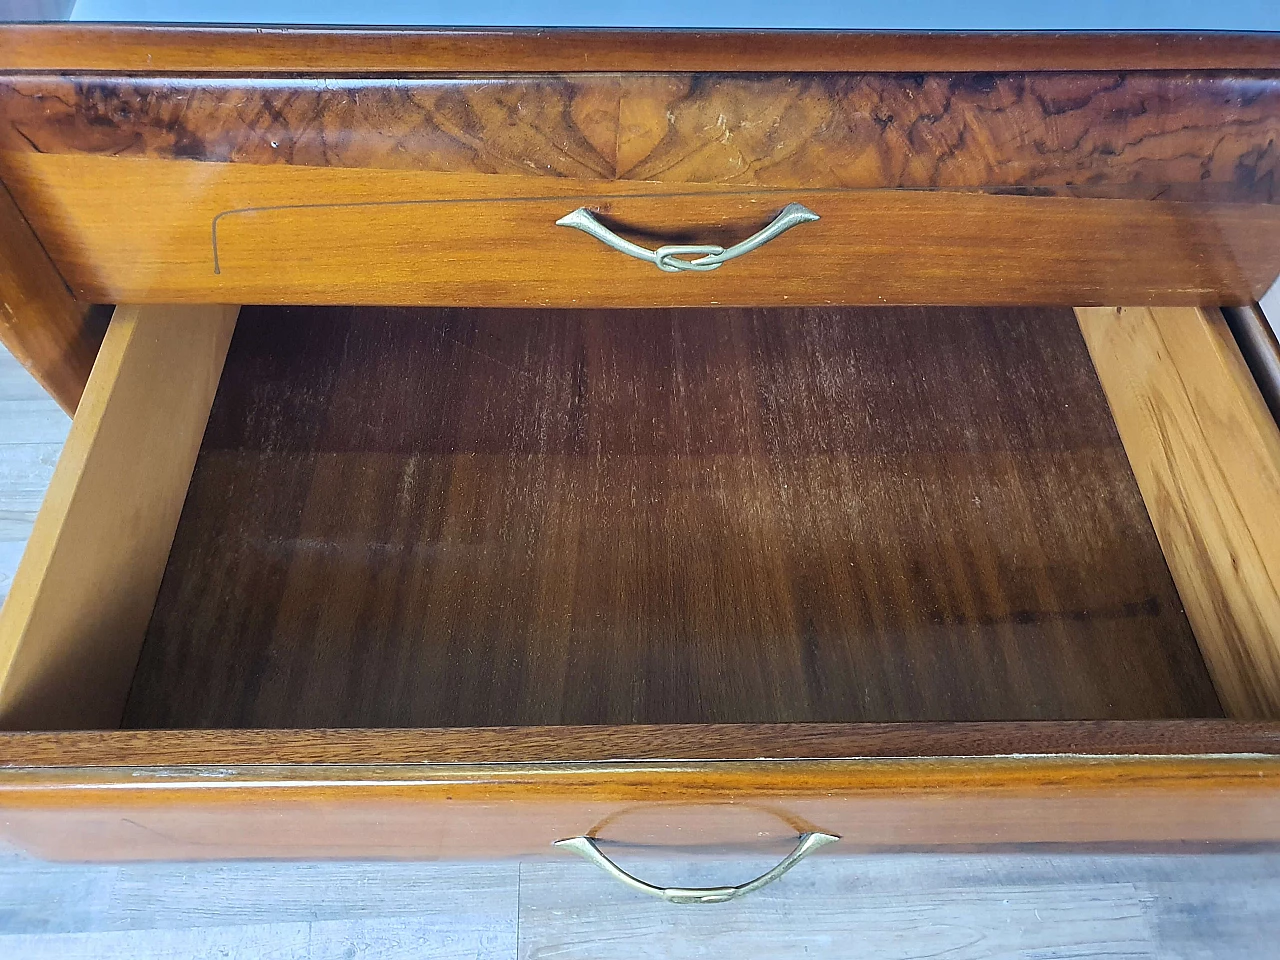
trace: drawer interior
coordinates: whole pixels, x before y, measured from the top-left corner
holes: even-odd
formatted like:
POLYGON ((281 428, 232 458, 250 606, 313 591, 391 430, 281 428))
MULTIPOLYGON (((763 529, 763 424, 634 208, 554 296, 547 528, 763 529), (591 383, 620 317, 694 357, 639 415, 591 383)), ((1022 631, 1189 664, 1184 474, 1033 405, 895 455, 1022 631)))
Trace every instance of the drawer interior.
POLYGON ((397 727, 647 723, 927 721, 1213 717, 1223 713, 1071 309, 873 308, 593 310, 260 307, 241 310, 122 716, 126 728, 397 727))

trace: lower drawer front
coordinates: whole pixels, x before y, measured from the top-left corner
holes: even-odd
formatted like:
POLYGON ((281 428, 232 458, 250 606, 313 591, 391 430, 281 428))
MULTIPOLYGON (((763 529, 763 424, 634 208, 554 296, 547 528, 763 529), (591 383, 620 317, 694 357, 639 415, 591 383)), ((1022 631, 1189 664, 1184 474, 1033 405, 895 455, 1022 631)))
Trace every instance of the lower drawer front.
POLYGON ((0 823, 5 840, 50 859, 371 858, 564 857, 557 840, 588 835, 615 857, 698 857, 724 851, 784 857, 807 832, 840 837, 814 854, 826 856, 883 850, 1013 847, 1029 844, 1140 849, 1280 842, 1280 734, 1274 725, 1203 721, 919 725, 683 726, 430 731, 192 732, 7 735, 0 781, 0 823), (785 756, 786 760, 634 759, 635 757, 785 756))

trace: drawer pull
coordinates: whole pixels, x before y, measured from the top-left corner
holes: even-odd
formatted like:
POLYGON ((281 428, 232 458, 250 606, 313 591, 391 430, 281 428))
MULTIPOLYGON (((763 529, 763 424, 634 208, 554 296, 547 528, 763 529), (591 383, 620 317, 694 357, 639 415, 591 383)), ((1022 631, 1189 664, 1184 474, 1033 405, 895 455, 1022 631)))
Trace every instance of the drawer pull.
POLYGON ((737 886, 698 888, 662 888, 640 880, 620 868, 601 851, 593 838, 582 836, 556 841, 553 845, 575 853, 633 889, 675 904, 722 903, 742 897, 775 881, 810 853, 823 846, 837 841, 840 837, 820 832, 804 833, 793 851, 767 872, 748 882, 737 886))
POLYGON ((616 250, 638 259, 652 263, 662 271, 671 273, 688 271, 703 272, 718 269, 723 263, 749 253, 795 226, 820 219, 818 215, 802 204, 793 202, 787 205, 770 224, 746 239, 726 249, 718 245, 667 245, 651 250, 624 239, 599 222, 590 210, 579 208, 556 221, 557 225, 571 227, 582 231, 616 250), (682 255, 701 255, 694 259, 682 259, 682 255))

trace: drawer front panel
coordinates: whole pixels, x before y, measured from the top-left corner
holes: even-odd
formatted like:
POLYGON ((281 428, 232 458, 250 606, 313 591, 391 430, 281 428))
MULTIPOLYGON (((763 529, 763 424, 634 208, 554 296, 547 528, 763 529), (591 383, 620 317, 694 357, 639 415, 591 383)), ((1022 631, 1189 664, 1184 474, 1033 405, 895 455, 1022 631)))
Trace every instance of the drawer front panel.
POLYGON ((59 859, 209 859, 245 857, 482 857, 551 855, 554 840, 585 834, 670 854, 675 847, 785 853, 802 831, 821 830, 843 837, 821 854, 904 847, 933 848, 1041 843, 1146 845, 1280 841, 1280 774, 1276 724, 1220 721, 1074 723, 699 725, 392 731, 224 731, 13 734, 0 737, 0 836, 44 857, 59 859))
POLYGON ((394 765, 9 771, 0 776, 0 831, 6 840, 48 859, 183 859, 372 857, 431 858, 551 856, 553 841, 582 834, 669 854, 675 848, 785 853, 800 833, 817 830, 843 838, 825 853, 1049 843, 1082 847, 1097 844, 1272 843, 1280 841, 1280 765, 1272 758, 1093 759, 1048 758, 750 763, 558 765, 400 766, 394 765))
POLYGON ((77 295, 89 300, 518 305, 862 303, 1235 303, 1259 297, 1280 271, 1280 204, 1275 203, 1280 81, 1275 74, 1136 74, 588 74, 395 80, 235 79, 16 76, 0 81, 0 173, 77 295), (823 218, 714 273, 662 275, 553 224, 576 206, 587 206, 645 245, 733 243, 759 228, 792 199, 804 202, 823 218))
POLYGON ((926 303, 949 304, 1207 304, 1248 302, 1262 294, 1280 269, 1280 205, 1187 203, 1012 196, 942 191, 749 191, 713 185, 678 190, 633 184, 394 171, 222 164, 120 158, 33 155, 20 160, 25 173, 9 183, 75 293, 87 301, 520 306, 626 306, 926 303), (763 227, 792 200, 802 202, 821 217, 710 273, 664 273, 555 222, 579 206, 594 210, 623 235, 652 249, 669 243, 736 243, 763 227))

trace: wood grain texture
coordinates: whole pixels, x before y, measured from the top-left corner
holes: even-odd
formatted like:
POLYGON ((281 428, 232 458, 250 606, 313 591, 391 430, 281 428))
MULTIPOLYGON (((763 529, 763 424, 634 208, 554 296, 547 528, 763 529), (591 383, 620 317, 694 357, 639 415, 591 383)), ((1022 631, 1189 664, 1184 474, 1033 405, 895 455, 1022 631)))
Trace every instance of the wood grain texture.
POLYGON ((1280 718, 1280 428, 1271 416, 1219 310, 1118 308, 1076 310, 1081 326, 1180 595, 1228 715, 1239 718, 1280 718))
POLYGON ((588 74, 418 79, 247 79, 11 75, 0 79, 0 149, 245 163, 407 169, 682 184, 717 183, 779 188, 904 188, 1062 190, 1078 195, 1139 199, 1274 202, 1280 199, 1280 73, 1100 73, 992 74, 588 74))
POLYGON ((1049 719, 1214 716, 1219 710, 1069 311, 406 311, 247 309, 223 377, 132 689, 125 725, 152 727, 461 726, 575 723, 1049 719))
POLYGON ((1254 755, 1194 757, 1094 757, 1078 756, 824 761, 568 764, 387 764, 81 769, 13 769, 0 772, 0 837, 49 859, 422 858, 545 856, 553 840, 587 832, 604 840, 650 847, 785 853, 804 829, 821 829, 843 837, 818 857, 872 850, 1007 846, 1027 843, 1146 846, 1280 841, 1280 759, 1254 755))
POLYGON ((168 767, 221 765, 356 764, 630 762, 641 760, 823 760, 857 758, 1047 756, 1068 754, 1096 756, 1226 754, 1280 754, 1280 723, 1204 720, 939 723, 659 724, 429 729, 221 730, 121 730, 25 733, 0 733, 0 767, 168 767))
POLYGON ((160 579, 238 308, 210 306, 198 308, 118 308, 93 372, 0 618, 0 722, 6 729, 112 726, 118 721, 160 579))
POLYGON ((85 387, 100 341, 89 321, 89 306, 77 302, 7 190, 0 184, 0 340, 68 414, 73 414, 85 387))
POLYGON ((253 72, 292 74, 597 71, 797 71, 985 72, 1007 70, 1200 70, 1275 69, 1280 62, 1280 36, 1266 33, 915 33, 784 31, 360 28, 74 24, 9 24, 0 29, 0 69, 46 71, 110 71, 140 73, 253 72))
POLYGON ((260 79, 9 76, 0 82, 0 171, 78 296, 95 301, 454 304, 497 306, 878 303, 1250 303, 1280 275, 1280 204, 1276 204, 1280 103, 1278 73, 1133 73, 957 74, 595 74, 397 79, 260 79), (802 198, 824 218, 713 274, 665 275, 552 224, 575 206, 588 206, 641 243, 734 243, 763 226, 786 202, 802 198))
POLYGON ((1252 303, 1280 272, 1280 204, 1173 203, 903 190, 818 191, 697 184, 658 189, 651 183, 424 171, 223 163, 28 153, 0 153, 0 170, 78 296, 88 301, 474 305, 641 306, 860 303, 1091 304, 1106 303, 1252 303), (589 206, 621 232, 651 247, 670 242, 737 242, 765 225, 789 201, 800 199, 823 217, 788 232, 763 248, 712 273, 666 274, 554 222, 577 206, 589 206))

